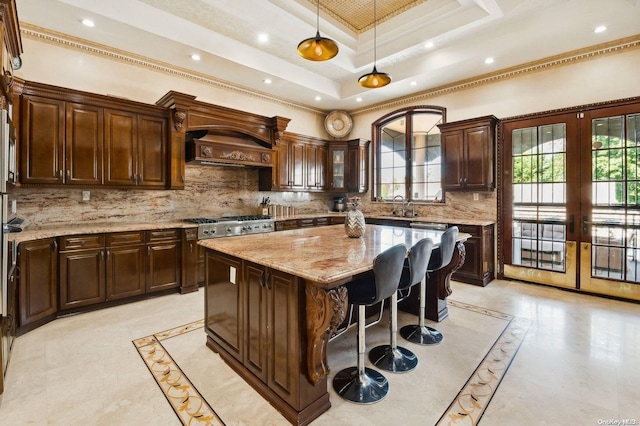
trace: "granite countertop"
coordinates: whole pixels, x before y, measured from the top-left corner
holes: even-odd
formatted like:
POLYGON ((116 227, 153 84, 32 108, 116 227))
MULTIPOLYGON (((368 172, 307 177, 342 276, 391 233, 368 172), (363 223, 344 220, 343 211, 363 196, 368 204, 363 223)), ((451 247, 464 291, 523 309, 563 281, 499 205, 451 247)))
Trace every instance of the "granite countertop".
MULTIPOLYGON (((345 234, 343 225, 333 225, 235 237, 200 240, 198 244, 210 249, 304 278, 319 284, 326 288, 332 288, 342 284, 353 276, 371 269, 374 258, 384 250, 397 244, 405 244, 408 248, 423 238, 431 238, 437 247, 443 231, 425 230, 374 225, 367 225, 365 235, 361 238, 350 238, 345 234)), ((460 233, 459 240, 465 241, 471 235, 460 233)))
MULTIPOLYGON (((453 224, 479 226, 486 226, 494 224, 496 221, 468 219, 454 219, 444 220, 437 218, 421 216, 411 217, 407 217, 379 214, 370 214, 363 212, 366 218, 377 219, 411 222, 442 223, 453 224)), ((324 213, 316 213, 282 216, 274 217, 276 221, 292 220, 334 216, 338 217, 342 216, 342 217, 346 216, 346 212, 328 212, 324 213)))
POLYGON ((106 222, 102 223, 69 224, 56 226, 28 226, 21 232, 7 234, 10 241, 22 242, 41 239, 62 236, 71 235, 105 233, 147 230, 178 228, 196 228, 196 224, 189 223, 178 221, 170 221, 168 222, 157 222, 151 223, 147 222, 135 223, 127 222, 126 224, 110 223, 106 222))

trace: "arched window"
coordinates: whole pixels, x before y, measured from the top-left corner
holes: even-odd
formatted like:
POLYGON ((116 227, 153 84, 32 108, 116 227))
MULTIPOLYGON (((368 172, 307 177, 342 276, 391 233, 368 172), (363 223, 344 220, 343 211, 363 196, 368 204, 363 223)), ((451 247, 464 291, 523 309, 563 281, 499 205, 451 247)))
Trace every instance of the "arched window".
POLYGON ((372 200, 389 201, 398 196, 402 196, 405 201, 442 201, 441 180, 441 140, 438 125, 446 122, 446 109, 438 106, 414 106, 394 111, 382 117, 373 123, 373 169, 374 170, 372 200))

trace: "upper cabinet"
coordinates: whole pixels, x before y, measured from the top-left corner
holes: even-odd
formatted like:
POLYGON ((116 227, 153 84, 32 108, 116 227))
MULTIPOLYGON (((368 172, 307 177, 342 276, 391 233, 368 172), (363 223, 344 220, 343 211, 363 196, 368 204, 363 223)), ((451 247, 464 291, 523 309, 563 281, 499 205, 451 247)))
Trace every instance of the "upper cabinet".
POLYGON ((267 191, 302 191, 309 192, 320 191, 343 192, 366 192, 368 188, 368 177, 369 141, 358 139, 347 141, 329 141, 308 136, 286 132, 278 145, 274 147, 274 165, 273 170, 266 169, 260 170, 259 189, 267 191))
POLYGON ((0 55, 0 61, 2 68, 2 74, 0 77, 0 88, 2 101, 0 107, 6 109, 8 103, 11 103, 14 78, 14 70, 19 68, 21 65, 22 44, 21 40, 15 0, 0 0, 0 39, 1 44, 0 55))
POLYGON ((19 155, 19 175, 21 184, 42 184, 92 186, 119 186, 153 188, 164 188, 168 186, 168 152, 169 140, 167 135, 168 111, 164 108, 33 83, 25 83, 20 86, 17 98, 20 105, 19 155))
POLYGON ((441 136, 443 164, 442 169, 442 188, 446 191, 489 191, 495 189, 495 173, 494 169, 495 143, 497 118, 493 116, 485 116, 478 118, 443 124, 439 125, 441 136))

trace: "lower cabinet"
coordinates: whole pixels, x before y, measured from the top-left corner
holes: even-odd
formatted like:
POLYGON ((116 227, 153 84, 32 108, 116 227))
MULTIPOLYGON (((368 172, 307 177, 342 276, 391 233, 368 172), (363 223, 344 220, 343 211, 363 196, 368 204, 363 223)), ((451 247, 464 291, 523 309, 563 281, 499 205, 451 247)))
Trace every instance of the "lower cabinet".
POLYGON ((470 225, 452 224, 449 226, 458 226, 460 232, 467 233, 472 236, 464 242, 466 254, 465 260, 462 266, 452 275, 452 279, 458 281, 476 285, 485 286, 494 279, 495 274, 494 261, 494 225, 470 225))
POLYGON ((197 242, 197 228, 189 228, 182 231, 182 245, 181 249, 182 261, 182 278, 181 293, 185 293, 198 290, 198 286, 199 282, 198 277, 198 268, 199 254, 197 242))
POLYGON ((133 232, 124 232, 107 234, 106 239, 106 294, 107 300, 113 300, 140 295, 145 293, 145 243, 143 231, 135 231, 133 232))
POLYGON ((294 276, 259 265, 215 252, 206 251, 206 329, 208 336, 269 389, 292 407, 299 409, 304 402, 299 400, 299 389, 307 380, 301 367, 307 364, 300 361, 305 355, 295 342, 299 341, 301 333, 306 333, 305 323, 300 314, 300 306, 304 306, 305 300, 304 289, 294 276))
POLYGON ((147 241, 147 260, 146 291, 150 292, 179 287, 181 283, 180 246, 180 238, 179 231, 175 229, 169 230, 160 230, 146 231, 147 241))
POLYGON ((57 243, 55 238, 46 238, 38 240, 20 243, 18 256, 19 274, 18 299, 18 327, 34 327, 42 324, 55 317, 58 309, 58 282, 57 271, 58 267, 57 243))
POLYGON ((77 307, 100 303, 106 301, 105 280, 105 254, 104 250, 105 242, 104 234, 90 234, 64 237, 60 237, 59 266, 59 277, 58 281, 59 295, 59 306, 61 310, 73 309, 77 307))

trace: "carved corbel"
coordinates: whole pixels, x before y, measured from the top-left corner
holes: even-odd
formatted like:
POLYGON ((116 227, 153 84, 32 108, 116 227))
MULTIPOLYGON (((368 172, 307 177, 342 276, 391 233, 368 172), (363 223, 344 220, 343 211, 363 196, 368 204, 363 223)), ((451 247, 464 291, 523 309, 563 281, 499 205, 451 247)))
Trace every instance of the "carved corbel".
POLYGON ((174 110, 173 119, 174 117, 174 127, 176 131, 180 132, 182 129, 185 120, 188 114, 184 111, 176 110, 174 110))

